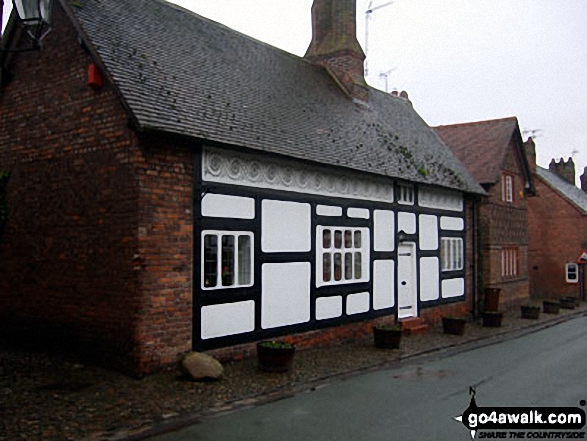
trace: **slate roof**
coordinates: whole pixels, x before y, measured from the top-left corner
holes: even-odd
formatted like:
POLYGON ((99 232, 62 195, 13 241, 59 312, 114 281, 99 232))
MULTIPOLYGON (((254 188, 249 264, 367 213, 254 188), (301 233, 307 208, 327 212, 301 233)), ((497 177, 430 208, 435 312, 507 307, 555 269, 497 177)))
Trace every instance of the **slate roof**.
POLYGON ((154 130, 183 135, 396 178, 445 187, 478 194, 485 194, 473 177, 405 100, 371 88, 369 107, 358 105, 345 95, 325 69, 304 59, 270 46, 189 11, 161 0, 78 0, 72 7, 70 1, 60 0, 69 12, 89 47, 95 50, 141 130, 154 130))
POLYGON ((547 185, 560 194, 572 204, 585 214, 587 214, 587 194, 581 189, 561 178, 556 173, 536 165, 536 175, 547 185))
POLYGON ((481 184, 494 184, 499 180, 501 168, 511 139, 519 129, 516 116, 507 118, 442 126, 434 127, 435 131, 458 158, 481 184))

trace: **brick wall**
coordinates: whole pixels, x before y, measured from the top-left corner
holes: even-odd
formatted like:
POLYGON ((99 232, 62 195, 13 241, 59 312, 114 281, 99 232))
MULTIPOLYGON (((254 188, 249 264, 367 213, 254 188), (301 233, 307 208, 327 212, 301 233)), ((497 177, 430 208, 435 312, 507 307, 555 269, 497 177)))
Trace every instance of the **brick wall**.
POLYGON ((480 215, 483 255, 483 267, 484 287, 501 288, 500 307, 505 308, 527 302, 529 295, 529 283, 527 267, 528 243, 528 200, 523 192, 525 183, 520 159, 515 144, 515 139, 512 138, 501 170, 513 176, 514 188, 513 203, 502 201, 501 176, 497 183, 488 189, 489 196, 481 206, 480 215), (502 251, 503 247, 516 247, 518 251, 518 275, 514 277, 502 277, 502 251))
POLYGON ((0 167, 13 171, 8 187, 9 219, 0 247, 0 331, 15 344, 31 343, 54 348, 60 352, 87 350, 83 355, 136 375, 142 375, 158 365, 174 362, 178 353, 189 349, 191 342, 191 214, 192 156, 184 146, 163 145, 156 150, 151 142, 141 142, 129 127, 128 116, 111 85, 95 91, 86 85, 86 71, 91 58, 79 45, 76 33, 57 4, 54 13, 54 28, 44 42, 42 52, 15 54, 8 67, 14 75, 13 80, 0 91, 0 167))
POLYGON ((151 135, 141 142, 142 166, 139 170, 140 189, 138 238, 139 244, 136 262, 139 271, 142 296, 141 303, 141 320, 138 327, 139 339, 138 364, 143 372, 147 372, 153 367, 175 363, 182 353, 191 350, 192 334, 192 267, 193 245, 192 237, 193 223, 193 171, 194 156, 197 152, 196 145, 183 143, 179 140, 173 141, 151 135))
POLYGON ((560 195, 544 183, 540 178, 536 176, 535 181, 538 195, 530 200, 529 222, 530 246, 529 252, 528 269, 530 274, 532 295, 538 297, 551 297, 556 298, 567 295, 577 295, 579 288, 577 284, 568 284, 565 279, 565 263, 574 263, 582 249, 587 249, 587 216, 580 212, 560 195))

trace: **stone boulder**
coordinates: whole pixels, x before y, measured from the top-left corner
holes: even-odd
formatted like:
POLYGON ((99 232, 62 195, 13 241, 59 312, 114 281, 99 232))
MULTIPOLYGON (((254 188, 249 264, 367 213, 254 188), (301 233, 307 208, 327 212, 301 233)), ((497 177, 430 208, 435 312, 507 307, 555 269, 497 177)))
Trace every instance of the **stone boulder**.
POLYGON ((195 352, 189 352, 183 359, 181 363, 182 370, 192 381, 215 380, 220 379, 223 375, 224 370, 222 365, 214 358, 206 354, 195 352))

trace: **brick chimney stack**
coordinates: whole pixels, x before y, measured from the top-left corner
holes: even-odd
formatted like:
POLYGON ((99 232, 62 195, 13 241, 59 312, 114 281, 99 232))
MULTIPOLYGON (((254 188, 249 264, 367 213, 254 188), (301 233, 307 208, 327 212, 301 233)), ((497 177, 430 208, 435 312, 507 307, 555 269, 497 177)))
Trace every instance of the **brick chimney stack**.
POLYGON ((584 168, 584 173, 582 174, 580 178, 581 184, 581 189, 585 192, 587 193, 587 167, 584 168))
POLYGON ((575 165, 571 157, 566 163, 562 158, 557 164, 553 158, 549 166, 549 170, 553 172, 566 181, 575 186, 575 165))
POLYGON ((527 141, 524 144, 524 149, 531 173, 534 174, 536 171, 536 147, 532 137, 529 137, 527 141))
POLYGON ((340 84, 347 94, 359 101, 368 102, 368 90, 364 75, 364 65, 365 55, 356 37, 356 0, 314 0, 312 8, 312 40, 304 57, 327 68, 340 84))

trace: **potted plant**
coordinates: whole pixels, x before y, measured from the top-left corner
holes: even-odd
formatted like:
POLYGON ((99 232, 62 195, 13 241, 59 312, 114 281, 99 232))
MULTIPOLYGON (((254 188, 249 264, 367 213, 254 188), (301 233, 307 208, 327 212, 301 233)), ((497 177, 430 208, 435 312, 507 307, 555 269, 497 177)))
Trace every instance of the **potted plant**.
POLYGON ((403 331, 400 325, 375 325, 373 328, 374 341, 376 348, 391 349, 395 349, 399 348, 403 331))
POLYGON ((448 316, 444 316, 442 319, 443 331, 445 334, 458 335, 463 335, 465 331, 466 318, 448 316))
POLYGON ((543 312, 549 314, 558 314, 560 309, 560 304, 558 301, 548 300, 544 300, 543 303, 543 312))
POLYGON ((502 312, 494 311, 485 311, 482 316, 483 322, 483 326, 486 327, 500 327, 502 322, 503 314, 502 312))
POLYGON ((257 347, 258 365, 260 370, 268 372, 287 372, 292 368, 295 351, 295 345, 293 344, 281 341, 262 341, 257 343, 257 347))
POLYGON ((538 319, 540 315, 540 307, 538 306, 526 305, 522 305, 521 308, 521 318, 528 319, 538 319))
POLYGON ((560 307, 564 309, 575 309, 576 303, 576 298, 574 297, 562 297, 560 300, 560 307))

